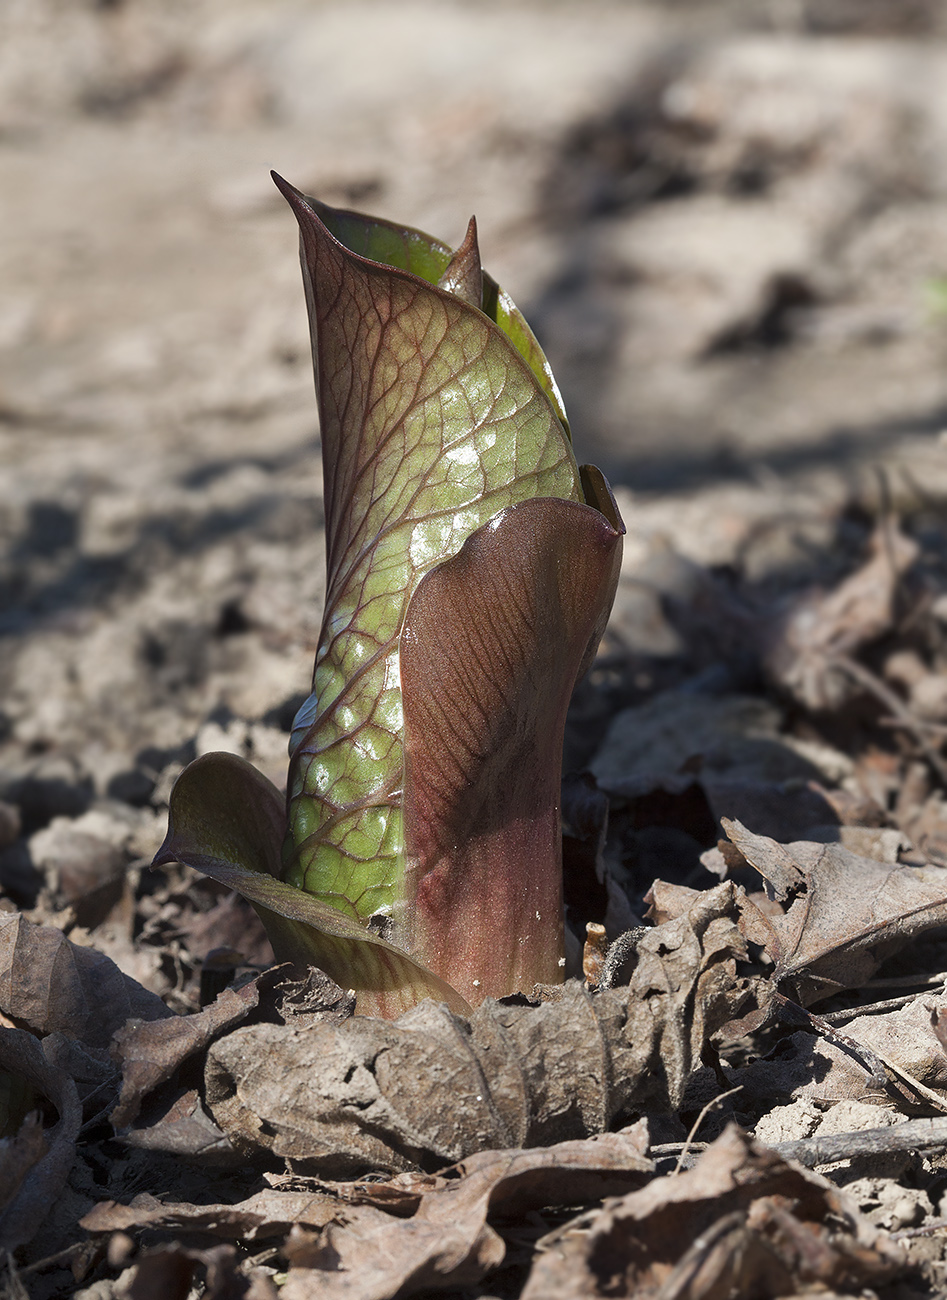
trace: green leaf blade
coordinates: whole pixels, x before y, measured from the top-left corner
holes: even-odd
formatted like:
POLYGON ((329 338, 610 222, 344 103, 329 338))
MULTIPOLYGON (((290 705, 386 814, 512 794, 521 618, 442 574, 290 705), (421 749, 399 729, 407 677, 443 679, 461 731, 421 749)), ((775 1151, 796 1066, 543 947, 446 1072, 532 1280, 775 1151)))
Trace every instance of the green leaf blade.
MULTIPOLYGON (((449 245, 417 229, 348 210, 335 209, 310 196, 300 196, 337 240, 352 252, 364 258, 411 273, 433 285, 441 283, 454 254, 449 245)), ((548 361, 531 328, 511 297, 490 275, 484 272, 481 308, 488 317, 501 328, 527 363, 553 407, 567 435, 569 426, 561 394, 548 361)), ((274 174, 274 180, 289 200, 291 187, 274 174)))

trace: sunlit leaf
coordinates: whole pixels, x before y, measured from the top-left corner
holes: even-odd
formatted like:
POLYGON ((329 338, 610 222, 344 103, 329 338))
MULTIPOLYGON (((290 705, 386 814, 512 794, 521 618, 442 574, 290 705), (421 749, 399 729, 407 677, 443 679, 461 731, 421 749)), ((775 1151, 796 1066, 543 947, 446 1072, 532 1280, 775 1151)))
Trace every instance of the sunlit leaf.
MULTIPOLYGON (((341 244, 361 257, 409 272, 427 281, 456 293, 456 285, 444 283, 445 274, 455 253, 447 244, 417 229, 351 211, 332 208, 310 196, 300 196, 341 244)), ((508 337, 526 361, 568 433, 569 427, 562 398, 550 365, 537 339, 513 300, 488 273, 483 272, 481 309, 508 337)), ((274 174, 277 185, 290 200, 298 192, 274 174)))

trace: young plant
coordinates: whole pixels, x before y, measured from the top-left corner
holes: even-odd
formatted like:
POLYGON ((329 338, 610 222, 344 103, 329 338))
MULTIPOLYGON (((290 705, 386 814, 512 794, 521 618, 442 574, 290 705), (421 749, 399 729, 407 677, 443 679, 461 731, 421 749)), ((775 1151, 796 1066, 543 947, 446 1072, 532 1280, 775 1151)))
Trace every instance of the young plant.
POLYGON ((513 302, 481 268, 474 221, 457 252, 418 231, 323 205, 274 176, 298 219, 321 425, 327 542, 327 593, 311 694, 294 722, 286 800, 253 766, 230 754, 208 754, 187 767, 172 792, 168 835, 154 862, 185 861, 246 896, 260 915, 279 959, 312 963, 356 993, 359 1012, 395 1016, 427 995, 463 1011, 483 999, 562 980, 564 967, 559 796, 563 727, 572 687, 590 662, 607 619, 617 581, 623 528, 606 481, 595 467, 577 468, 559 392, 540 347, 513 302))

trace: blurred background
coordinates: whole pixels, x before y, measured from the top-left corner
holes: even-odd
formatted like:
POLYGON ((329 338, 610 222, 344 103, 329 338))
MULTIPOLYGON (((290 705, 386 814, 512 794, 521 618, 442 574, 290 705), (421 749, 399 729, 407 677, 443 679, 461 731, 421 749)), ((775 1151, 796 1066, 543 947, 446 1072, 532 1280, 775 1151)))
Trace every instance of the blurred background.
POLYGON ((629 529, 624 576, 600 681, 615 688, 607 706, 587 700, 570 740, 577 762, 595 750, 604 713, 723 663, 732 674, 747 627, 722 609, 719 583, 778 598, 815 578, 831 584, 861 561, 880 499, 914 521, 943 569, 947 461, 947 19, 939 0, 398 0, 3 0, 0 16, 0 782, 3 889, 17 899, 54 849, 34 837, 56 817, 111 816, 82 833, 146 858, 162 835, 169 783, 195 752, 230 747, 283 780, 287 724, 308 685, 320 614, 323 558, 317 428, 294 220, 268 179, 271 167, 322 200, 402 220, 455 244, 476 212, 485 264, 521 305, 545 345, 570 411, 579 458, 598 461, 615 482, 629 529))

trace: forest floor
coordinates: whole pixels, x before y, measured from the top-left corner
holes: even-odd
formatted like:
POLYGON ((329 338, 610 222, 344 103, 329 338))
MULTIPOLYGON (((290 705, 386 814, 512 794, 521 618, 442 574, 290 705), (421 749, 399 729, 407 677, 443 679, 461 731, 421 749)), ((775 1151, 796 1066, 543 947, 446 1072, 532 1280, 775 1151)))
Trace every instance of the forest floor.
POLYGON ((0 728, 0 1241, 12 1249, 0 1296, 58 1297, 486 1296, 937 1295, 947 1290, 947 281, 947 25, 937 0, 596 0, 578 7, 550 0, 295 1, 15 0, 0 15, 0 728), (475 211, 485 264, 536 328, 564 393, 579 455, 610 476, 628 529, 616 607, 595 668, 577 692, 565 737, 566 896, 575 953, 591 920, 613 939, 643 923, 665 938, 638 940, 663 972, 632 962, 598 993, 571 983, 561 1001, 482 1016, 448 1074, 463 1105, 436 1101, 422 1062, 460 1051, 455 1023, 414 1020, 383 1045, 409 1063, 379 1083, 379 1043, 335 990, 289 987, 262 970, 272 954, 251 911, 184 868, 148 868, 166 830, 169 791, 187 761, 215 749, 242 754, 283 785, 289 724, 308 688, 325 584, 318 432, 294 220, 268 177, 270 167, 320 199, 414 225, 456 245, 475 211), (340 1053, 371 1075, 370 1121, 358 1128, 350 1096, 297 1117, 264 1063, 314 1025, 326 1059, 340 1053), (513 1104, 481 1058, 494 1032, 514 1063, 537 1044, 564 1044, 513 1104), (465 1069, 493 1091, 488 1125, 460 1082, 465 1069), (646 1001, 653 1035, 634 1057, 629 1034, 646 1001), (563 1088, 555 1124, 538 1094, 563 1088))

